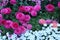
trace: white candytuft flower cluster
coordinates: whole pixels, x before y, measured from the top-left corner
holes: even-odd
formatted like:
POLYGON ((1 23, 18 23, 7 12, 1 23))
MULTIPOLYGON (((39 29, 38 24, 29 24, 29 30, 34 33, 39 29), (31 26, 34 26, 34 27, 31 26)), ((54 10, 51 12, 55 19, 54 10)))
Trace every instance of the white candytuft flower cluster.
MULTIPOLYGON (((0 35, 0 40, 60 40, 60 31, 58 31, 58 27, 56 28, 52 28, 52 27, 51 23, 47 28, 43 27, 42 26, 42 30, 32 32, 34 31, 30 30, 26 31, 26 33, 24 34, 22 34, 18 36, 14 33, 11 35, 10 36, 8 31, 6 34, 7 35, 1 36, 1 32, 0 35)), ((60 26, 60 24, 57 25, 60 26)))

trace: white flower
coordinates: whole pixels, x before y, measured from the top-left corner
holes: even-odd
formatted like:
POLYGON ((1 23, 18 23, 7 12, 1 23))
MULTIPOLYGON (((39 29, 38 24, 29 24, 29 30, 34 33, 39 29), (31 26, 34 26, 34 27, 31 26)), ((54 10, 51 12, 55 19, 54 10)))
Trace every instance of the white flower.
POLYGON ((43 26, 47 26, 47 24, 43 24, 43 26))
POLYGON ((9 36, 9 32, 7 32, 6 35, 9 36))
POLYGON ((31 35, 26 39, 35 40, 35 35, 31 35))
POLYGON ((28 32, 30 31, 26 31, 27 32, 23 35, 27 37, 28 36, 32 34, 28 32))
POLYGON ((3 38, 3 40, 7 39, 6 38, 6 36, 1 37, 3 38))
POLYGON ((12 34, 11 38, 12 40, 16 40, 17 35, 15 34, 16 33, 12 34))
POLYGON ((17 40, 20 40, 20 38, 17 38, 17 40))
POLYGON ((26 37, 22 36, 21 35, 20 39, 25 40, 26 40, 26 37))
POLYGON ((1 37, 1 32, 0 35, 1 37))

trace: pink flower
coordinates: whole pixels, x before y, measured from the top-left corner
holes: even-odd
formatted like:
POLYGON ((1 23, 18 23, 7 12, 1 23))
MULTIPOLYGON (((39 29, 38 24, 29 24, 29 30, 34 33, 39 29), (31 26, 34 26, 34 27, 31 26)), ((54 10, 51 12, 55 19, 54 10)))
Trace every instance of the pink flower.
POLYGON ((19 28, 15 30, 14 29, 14 33, 18 35, 20 35, 22 32, 20 28, 19 28))
POLYGON ((30 21, 31 18, 30 15, 25 15, 25 21, 30 21))
POLYGON ((50 24, 52 21, 53 20, 47 19, 46 22, 48 24, 50 24))
POLYGON ((0 14, 0 20, 4 19, 3 18, 2 14, 0 14))
POLYGON ((25 12, 25 6, 20 6, 18 7, 19 11, 24 12, 25 12))
POLYGON ((22 20, 26 17, 25 16, 23 13, 19 12, 17 12, 16 15, 16 19, 22 20))
POLYGON ((27 23, 23 23, 22 25, 26 27, 27 25, 27 23))
POLYGON ((21 32, 24 33, 26 32, 26 28, 24 26, 20 26, 21 32))
POLYGON ((1 24, 1 20, 3 20, 3 17, 1 13, 0 16, 0 26, 1 24))
POLYGON ((14 30, 14 33, 18 35, 19 35, 26 32, 26 28, 24 26, 20 26, 20 27, 17 28, 19 29, 14 30))
POLYGON ((0 9, 0 13, 1 15, 1 11, 0 9))
POLYGON ((47 22, 43 19, 39 19, 39 24, 45 24, 47 22))
POLYGON ((51 27, 56 28, 57 28, 57 22, 55 21, 52 22, 53 26, 51 27))
POLYGON ((34 8, 35 11, 37 11, 41 10, 41 6, 39 5, 35 5, 34 8))
POLYGON ((19 20, 19 21, 21 24, 28 23, 29 23, 29 21, 23 20, 19 20))
POLYGON ((19 20, 19 21, 21 24, 26 23, 25 20, 19 20))
POLYGON ((60 8, 60 2, 58 2, 58 8, 60 8))
POLYGON ((16 22, 12 22, 10 25, 12 29, 17 29, 19 26, 20 25, 16 22))
POLYGON ((28 30, 32 29, 32 25, 31 24, 27 24, 27 28, 28 30))
POLYGON ((10 4, 14 5, 15 4, 18 2, 15 0, 10 0, 10 4))
POLYGON ((29 12, 33 10, 33 6, 19 6, 18 10, 19 8, 19 11, 24 12, 29 12))
POLYGON ((59 23, 55 20, 53 20, 52 23, 59 23))
POLYGON ((11 13, 11 9, 9 8, 5 8, 1 10, 1 13, 6 14, 10 14, 11 13))
POLYGON ((33 10, 33 6, 25 6, 25 12, 29 12, 33 10))
POLYGON ((4 28, 10 29, 11 28, 10 24, 13 22, 10 20, 6 20, 6 22, 4 26, 6 27, 4 28))
POLYGON ((6 20, 2 19, 1 22, 2 25, 5 25, 6 24, 6 20))
POLYGON ((31 15, 33 16, 37 16, 37 12, 35 11, 31 11, 31 15))
POLYGON ((54 6, 55 5, 49 4, 45 6, 45 9, 50 12, 53 12, 55 8, 54 6))
POLYGON ((29 22, 31 17, 29 16, 31 15, 25 15, 25 17, 21 20, 18 21, 22 24, 24 23, 28 23, 29 22))

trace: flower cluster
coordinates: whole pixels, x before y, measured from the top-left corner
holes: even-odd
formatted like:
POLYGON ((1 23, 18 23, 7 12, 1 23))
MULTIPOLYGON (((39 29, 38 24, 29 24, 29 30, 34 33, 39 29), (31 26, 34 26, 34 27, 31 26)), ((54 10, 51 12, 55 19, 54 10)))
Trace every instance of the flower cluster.
MULTIPOLYGON (((49 40, 47 39, 52 40, 57 40, 55 39, 59 40, 60 38, 60 31, 58 31, 58 28, 53 28, 51 24, 47 27, 48 28, 42 27, 44 29, 37 31, 27 30, 25 34, 21 34, 19 37, 14 33, 10 35, 8 31, 6 34, 7 35, 2 36, 1 33, 1 29, 0 32, 0 40, 29 40, 27 39, 32 40, 36 40, 34 39, 39 40, 49 40), (48 32, 48 30, 49 30, 49 31, 48 32), (43 35, 44 35, 44 36, 43 37, 43 35), (36 37, 36 38, 35 39, 35 37, 36 37)), ((57 26, 60 26, 60 24, 57 24, 57 26)))
POLYGON ((29 12, 29 14, 31 14, 33 16, 37 16, 37 11, 41 10, 41 6, 40 5, 37 5, 33 6, 21 6, 19 7, 19 11, 24 12, 29 12), (37 9, 37 7, 38 7, 38 8, 37 9))
POLYGON ((43 19, 39 19, 39 24, 45 25, 50 24, 54 25, 52 27, 56 28, 58 23, 57 21, 49 19, 45 20, 43 19))

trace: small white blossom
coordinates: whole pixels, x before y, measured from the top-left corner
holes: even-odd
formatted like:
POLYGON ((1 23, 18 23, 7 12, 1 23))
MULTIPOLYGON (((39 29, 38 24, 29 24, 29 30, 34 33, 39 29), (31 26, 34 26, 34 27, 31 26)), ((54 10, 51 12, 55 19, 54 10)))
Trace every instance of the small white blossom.
POLYGON ((7 39, 6 38, 6 36, 3 36, 3 40, 7 39))
POLYGON ((47 24, 43 24, 43 26, 47 26, 47 24))

